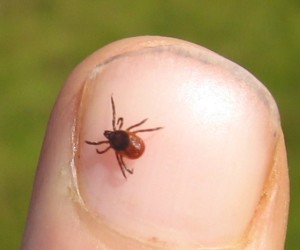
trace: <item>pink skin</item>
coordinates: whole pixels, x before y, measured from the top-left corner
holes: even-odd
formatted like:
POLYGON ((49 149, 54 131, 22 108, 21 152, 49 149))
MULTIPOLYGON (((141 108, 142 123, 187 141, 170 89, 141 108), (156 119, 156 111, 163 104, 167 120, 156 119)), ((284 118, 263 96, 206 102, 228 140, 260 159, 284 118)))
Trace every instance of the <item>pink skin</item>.
POLYGON ((276 104, 267 90, 250 74, 231 62, 202 47, 180 40, 161 37, 138 37, 123 40, 113 43, 94 53, 74 70, 59 97, 50 121, 39 165, 28 222, 24 238, 23 249, 76 249, 283 249, 288 211, 289 195, 286 155, 276 104), (112 130, 112 115, 110 99, 112 93, 115 101, 117 117, 124 117, 124 129, 148 117, 148 121, 139 128, 144 129, 162 126, 162 130, 137 134, 144 140, 146 147, 145 153, 136 160, 123 159, 127 167, 134 170, 134 174, 127 173, 127 180, 123 177, 113 150, 100 155, 96 153, 96 148, 103 150, 108 144, 97 146, 85 144, 84 140, 95 141, 107 140, 103 135, 104 130, 112 130))

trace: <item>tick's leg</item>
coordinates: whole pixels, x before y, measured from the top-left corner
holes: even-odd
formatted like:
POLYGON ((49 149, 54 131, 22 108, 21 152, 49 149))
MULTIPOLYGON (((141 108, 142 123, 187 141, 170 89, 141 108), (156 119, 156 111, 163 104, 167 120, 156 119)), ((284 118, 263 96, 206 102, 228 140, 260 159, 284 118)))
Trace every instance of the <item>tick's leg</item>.
POLYGON ((112 95, 111 97, 112 111, 113 118, 112 121, 112 126, 114 131, 116 131, 116 126, 115 121, 116 117, 115 106, 114 101, 112 95))
POLYGON ((133 169, 128 169, 123 160, 123 158, 121 155, 120 158, 122 165, 125 169, 125 170, 131 174, 133 174, 133 169))
POLYGON ((127 179, 124 169, 123 164, 122 166, 121 156, 116 152, 115 151, 116 157, 118 161, 119 166, 125 179, 127 179))
POLYGON ((108 151, 111 147, 110 145, 109 147, 108 147, 105 149, 101 151, 100 152, 97 148, 96 151, 98 154, 102 154, 108 151))
POLYGON ((137 127, 141 125, 147 121, 147 119, 145 119, 140 122, 136 124, 131 126, 128 128, 127 127, 127 131, 129 131, 133 128, 137 127))
POLYGON ((149 132, 159 130, 164 128, 162 127, 156 127, 158 128, 145 129, 133 131, 132 133, 149 132))
POLYGON ((96 142, 86 141, 84 142, 90 145, 98 145, 106 143, 109 143, 109 141, 102 141, 96 142))
POLYGON ((117 122, 117 126, 118 124, 119 126, 118 130, 121 130, 123 125, 123 117, 119 117, 117 122))

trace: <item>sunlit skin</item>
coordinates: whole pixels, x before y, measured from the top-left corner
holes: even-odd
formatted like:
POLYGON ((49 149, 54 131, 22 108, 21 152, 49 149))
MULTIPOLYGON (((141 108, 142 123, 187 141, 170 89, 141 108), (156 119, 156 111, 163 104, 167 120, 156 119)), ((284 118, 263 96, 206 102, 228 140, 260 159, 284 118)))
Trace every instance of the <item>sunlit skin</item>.
POLYGON ((120 168, 125 179, 127 179, 126 172, 133 174, 133 169, 129 169, 124 162, 123 157, 131 159, 136 159, 140 157, 144 153, 145 149, 145 145, 143 141, 140 137, 135 134, 145 132, 150 132, 162 129, 162 127, 158 127, 149 129, 143 129, 131 131, 132 129, 137 127, 145 123, 148 119, 145 119, 138 123, 129 127, 125 130, 122 130, 124 118, 119 116, 116 123, 116 114, 114 101, 112 96, 111 98, 112 112, 113 119, 112 120, 112 125, 113 131, 105 130, 103 134, 108 140, 95 142, 89 141, 85 141, 87 144, 92 145, 109 144, 109 146, 103 150, 96 149, 97 154, 102 154, 106 152, 111 148, 115 150, 115 154, 120 168))

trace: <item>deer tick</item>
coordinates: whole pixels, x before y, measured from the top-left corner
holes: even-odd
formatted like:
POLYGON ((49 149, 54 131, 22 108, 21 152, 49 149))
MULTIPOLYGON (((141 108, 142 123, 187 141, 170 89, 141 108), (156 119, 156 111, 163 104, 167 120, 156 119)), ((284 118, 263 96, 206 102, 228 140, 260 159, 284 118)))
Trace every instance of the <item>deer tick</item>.
POLYGON ((112 131, 106 129, 103 134, 107 139, 107 140, 95 142, 91 141, 86 141, 84 142, 90 145, 94 145, 109 144, 108 147, 103 150, 96 149, 97 154, 102 154, 106 152, 112 148, 115 152, 118 163, 123 175, 126 180, 126 172, 133 174, 133 169, 129 169, 126 165, 123 159, 125 157, 131 159, 137 159, 143 154, 145 149, 145 145, 143 141, 137 134, 144 132, 150 132, 162 129, 162 127, 151 128, 149 129, 145 129, 131 130, 145 123, 148 119, 145 119, 140 122, 136 124, 131 126, 124 130, 122 130, 124 118, 119 116, 116 123, 116 113, 114 101, 111 95, 112 115, 112 131))

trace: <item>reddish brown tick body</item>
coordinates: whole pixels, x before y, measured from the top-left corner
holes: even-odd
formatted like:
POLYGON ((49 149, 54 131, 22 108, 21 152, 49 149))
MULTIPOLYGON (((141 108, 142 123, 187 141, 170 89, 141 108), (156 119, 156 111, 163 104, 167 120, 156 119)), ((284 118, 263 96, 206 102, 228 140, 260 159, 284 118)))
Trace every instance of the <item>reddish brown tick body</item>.
POLYGON ((120 168, 124 177, 127 178, 125 171, 133 175, 133 169, 129 169, 124 162, 123 157, 131 159, 136 159, 140 157, 144 153, 145 149, 145 145, 143 141, 140 137, 135 134, 143 132, 149 132, 157 130, 162 129, 162 127, 158 127, 149 129, 144 129, 132 131, 131 130, 145 123, 148 119, 145 119, 138 123, 129 127, 125 130, 122 130, 123 122, 123 117, 119 117, 116 123, 116 114, 114 101, 112 96, 111 98, 112 110, 113 119, 112 117, 112 125, 113 129, 112 131, 106 130, 104 132, 104 136, 108 139, 104 141, 95 142, 89 141, 85 141, 87 144, 92 145, 109 144, 109 146, 103 150, 96 149, 97 154, 102 154, 106 152, 111 148, 115 150, 115 154, 120 168))

